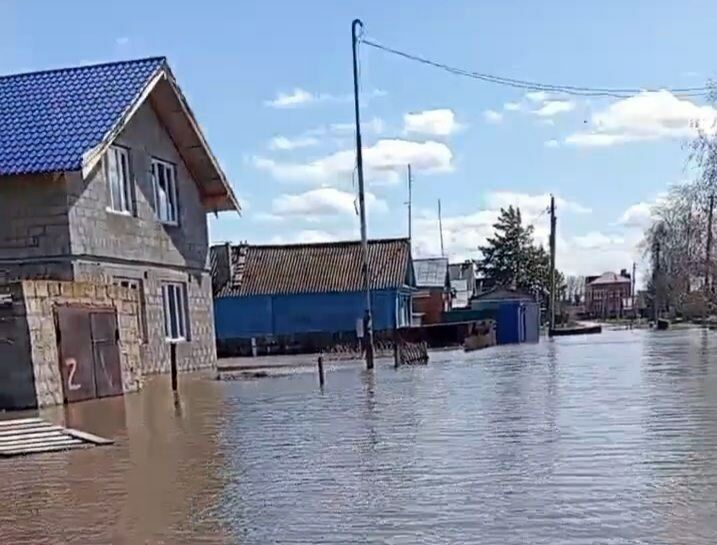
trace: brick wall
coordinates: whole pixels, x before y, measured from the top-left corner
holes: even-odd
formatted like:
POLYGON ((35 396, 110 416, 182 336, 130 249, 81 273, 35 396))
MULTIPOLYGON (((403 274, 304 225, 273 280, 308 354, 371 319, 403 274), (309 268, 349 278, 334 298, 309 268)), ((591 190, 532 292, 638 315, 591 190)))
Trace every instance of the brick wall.
POLYGON ((189 329, 190 337, 186 342, 180 342, 177 347, 178 365, 179 371, 190 371, 216 367, 216 349, 211 281, 209 273, 189 273, 158 267, 139 267, 80 261, 75 265, 75 276, 80 279, 109 284, 119 278, 131 278, 140 281, 144 294, 144 304, 140 306, 139 311, 145 310, 147 333, 146 338, 141 345, 142 373, 147 374, 169 372, 170 352, 164 329, 164 313, 161 287, 164 282, 179 282, 186 285, 189 329))
POLYGON ((8 391, 26 391, 28 376, 33 378, 36 406, 43 407, 63 403, 62 379, 60 372, 55 320, 55 309, 61 305, 79 305, 115 308, 119 335, 119 348, 123 387, 125 393, 140 389, 142 373, 137 323, 138 298, 133 291, 123 288, 92 283, 48 281, 21 281, 7 286, 0 291, 11 294, 13 299, 13 315, 17 331, 27 330, 27 342, 23 347, 22 358, 17 361, 26 368, 23 373, 14 372, 15 382, 4 386, 8 391), (27 366, 31 367, 32 373, 28 372, 27 366))
POLYGON ((441 315, 444 309, 446 295, 442 288, 436 289, 427 289, 418 291, 412 296, 413 313, 423 313, 422 324, 434 324, 441 323, 441 315))

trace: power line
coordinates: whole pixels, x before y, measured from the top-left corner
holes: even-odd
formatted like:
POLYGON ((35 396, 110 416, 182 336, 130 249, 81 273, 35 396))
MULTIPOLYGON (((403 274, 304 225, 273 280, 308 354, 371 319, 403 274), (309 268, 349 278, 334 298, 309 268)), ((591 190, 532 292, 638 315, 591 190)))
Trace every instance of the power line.
POLYGON ((682 97, 694 97, 707 95, 713 88, 705 86, 696 87, 652 89, 646 88, 642 89, 636 88, 606 88, 551 84, 500 76, 492 74, 468 70, 443 63, 383 45, 367 38, 361 38, 362 43, 379 50, 416 62, 446 71, 452 74, 475 79, 494 84, 527 90, 551 92, 580 96, 624 98, 645 91, 652 91, 665 90, 682 97))

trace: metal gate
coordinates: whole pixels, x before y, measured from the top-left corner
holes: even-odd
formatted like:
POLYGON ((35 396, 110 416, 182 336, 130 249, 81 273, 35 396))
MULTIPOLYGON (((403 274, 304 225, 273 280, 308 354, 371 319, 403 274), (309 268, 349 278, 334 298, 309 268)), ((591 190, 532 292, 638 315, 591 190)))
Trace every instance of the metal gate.
POLYGON ((59 307, 57 311, 57 328, 60 359, 60 367, 65 402, 72 402, 101 397, 123 394, 116 319, 114 310, 83 307, 59 307))

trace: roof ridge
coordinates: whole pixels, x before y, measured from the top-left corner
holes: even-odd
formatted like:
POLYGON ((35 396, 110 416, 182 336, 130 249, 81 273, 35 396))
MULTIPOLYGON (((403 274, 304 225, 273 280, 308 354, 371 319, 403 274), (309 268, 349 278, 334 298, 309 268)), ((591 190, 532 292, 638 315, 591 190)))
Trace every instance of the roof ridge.
POLYGON ((167 62, 167 56, 150 56, 148 57, 111 61, 90 64, 86 64, 39 70, 13 73, 7 74, 0 74, 0 80, 18 77, 33 76, 41 74, 88 69, 105 66, 109 66, 121 64, 130 64, 151 61, 160 61, 167 62))
MULTIPOLYGON (((349 239, 345 240, 316 242, 298 242, 278 244, 255 244, 245 243, 229 244, 233 248, 239 248, 243 247, 256 248, 294 248, 310 246, 316 247, 345 245, 356 244, 361 244, 361 239, 349 239)), ((410 240, 406 237, 395 237, 391 238, 383 238, 369 239, 368 244, 377 243, 406 242, 410 240)), ((222 246, 222 243, 212 244, 212 247, 217 246, 222 246)))

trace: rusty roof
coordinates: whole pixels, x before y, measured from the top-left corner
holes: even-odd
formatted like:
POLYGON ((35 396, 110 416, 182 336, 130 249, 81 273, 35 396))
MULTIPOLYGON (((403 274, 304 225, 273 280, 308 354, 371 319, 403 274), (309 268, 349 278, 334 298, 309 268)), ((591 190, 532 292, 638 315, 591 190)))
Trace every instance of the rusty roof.
MULTIPOLYGON (((344 241, 340 242, 281 245, 253 245, 243 244, 230 246, 230 272, 224 276, 220 270, 226 261, 221 255, 226 246, 212 246, 211 261, 213 278, 229 278, 221 285, 215 286, 215 297, 356 291, 363 289, 361 241, 344 241)), ((369 266, 371 277, 371 289, 397 288, 407 284, 414 285, 409 239, 395 239, 379 239, 369 241, 369 266)))

